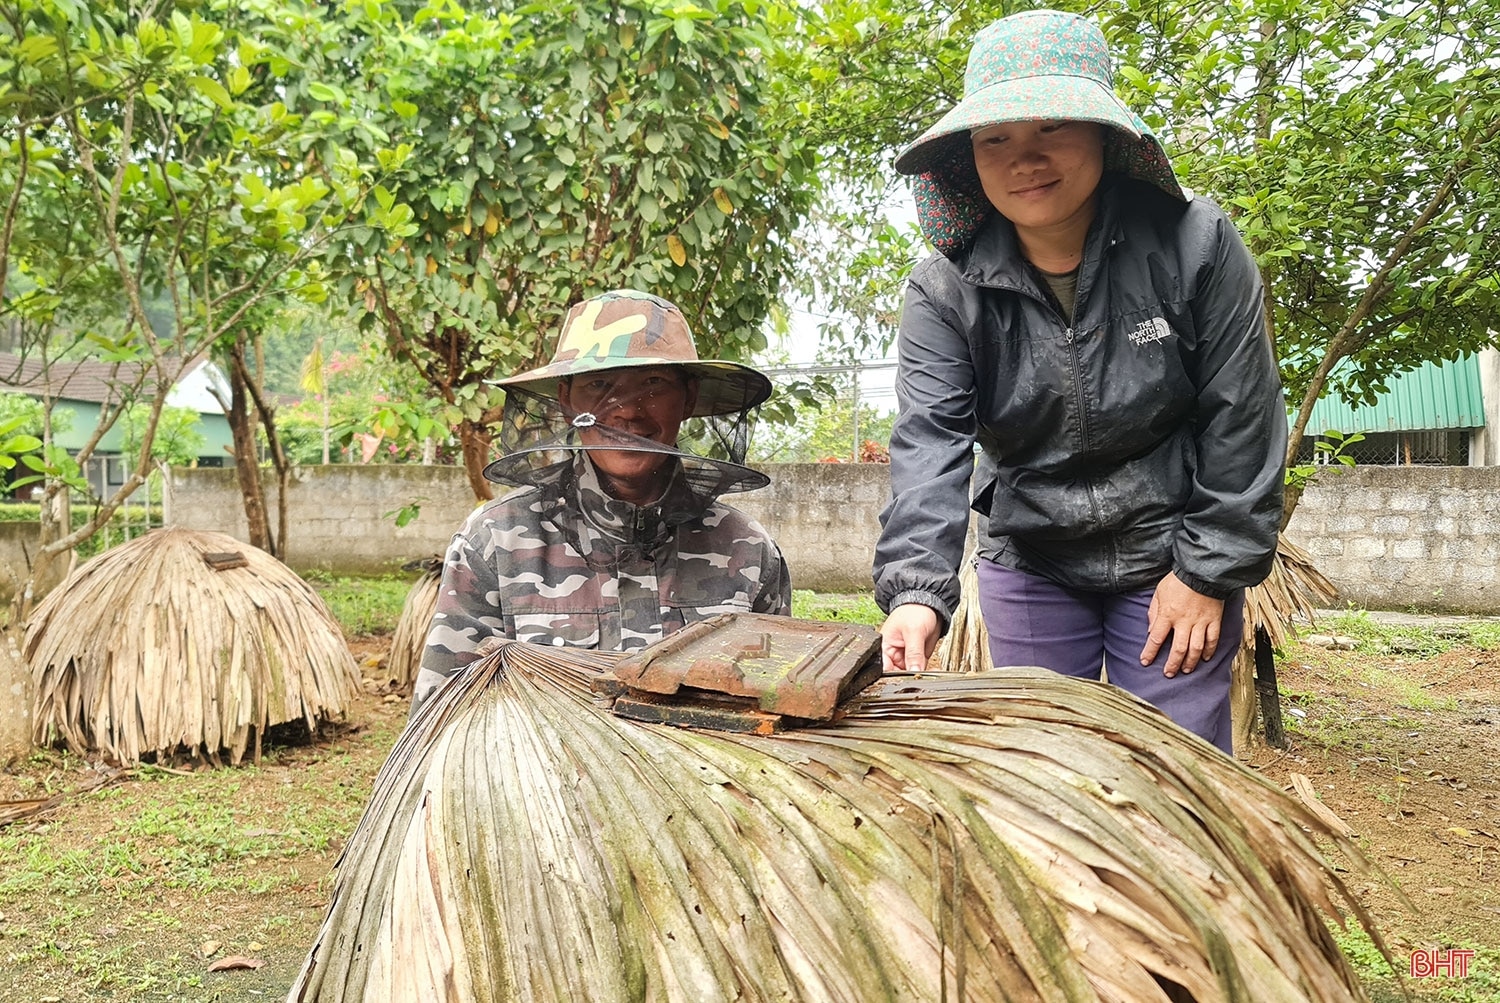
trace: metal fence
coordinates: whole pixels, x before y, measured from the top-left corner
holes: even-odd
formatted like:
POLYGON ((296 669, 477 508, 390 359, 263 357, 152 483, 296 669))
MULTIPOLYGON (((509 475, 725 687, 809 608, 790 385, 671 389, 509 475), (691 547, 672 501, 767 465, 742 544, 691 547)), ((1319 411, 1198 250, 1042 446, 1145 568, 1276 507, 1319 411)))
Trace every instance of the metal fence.
MULTIPOLYGON (((1432 430, 1363 433, 1360 439, 1343 447, 1341 453, 1353 459, 1358 466, 1467 466, 1469 462, 1472 429, 1440 429, 1432 430)), ((1315 449, 1317 441, 1329 441, 1320 437, 1308 436, 1303 439, 1298 459, 1305 463, 1328 463, 1326 454, 1315 449)))

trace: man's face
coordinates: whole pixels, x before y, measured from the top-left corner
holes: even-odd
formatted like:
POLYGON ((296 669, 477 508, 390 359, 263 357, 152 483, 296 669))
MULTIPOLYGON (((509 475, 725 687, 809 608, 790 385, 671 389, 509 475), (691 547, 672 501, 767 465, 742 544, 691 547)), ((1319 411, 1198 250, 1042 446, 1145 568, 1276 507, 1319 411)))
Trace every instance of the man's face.
MULTIPOLYGON (((697 388, 680 370, 666 366, 615 368, 573 377, 559 384, 559 402, 570 416, 593 414, 596 424, 580 428, 580 437, 585 445, 597 446, 620 442, 605 429, 615 429, 668 446, 676 446, 680 426, 696 404, 697 388)), ((666 454, 642 451, 591 449, 589 455, 615 495, 625 501, 655 500, 663 486, 655 483, 657 475, 669 458, 666 454)))

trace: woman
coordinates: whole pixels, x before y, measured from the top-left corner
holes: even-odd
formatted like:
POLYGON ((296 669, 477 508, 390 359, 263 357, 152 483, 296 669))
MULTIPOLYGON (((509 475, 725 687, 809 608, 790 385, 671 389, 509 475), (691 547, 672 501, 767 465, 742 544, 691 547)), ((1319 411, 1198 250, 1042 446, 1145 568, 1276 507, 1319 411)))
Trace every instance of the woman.
POLYGON ((1043 9, 1003 18, 979 33, 969 57, 963 101, 901 154, 896 169, 914 175, 919 221, 938 252, 916 266, 909 281, 900 331, 899 416, 892 437, 892 492, 874 562, 877 599, 890 614, 882 630, 888 668, 922 669, 958 602, 957 572, 967 527, 971 475, 975 475, 972 507, 981 515, 978 552, 980 600, 996 665, 1032 664, 1096 680, 1103 664, 1111 681, 1156 705, 1181 725, 1230 752, 1229 665, 1243 626, 1243 589, 1263 579, 1273 560, 1279 521, 1286 422, 1278 375, 1265 330, 1261 282, 1253 260, 1221 209, 1181 189, 1158 142, 1113 93, 1109 51, 1097 26, 1076 15, 1043 9))

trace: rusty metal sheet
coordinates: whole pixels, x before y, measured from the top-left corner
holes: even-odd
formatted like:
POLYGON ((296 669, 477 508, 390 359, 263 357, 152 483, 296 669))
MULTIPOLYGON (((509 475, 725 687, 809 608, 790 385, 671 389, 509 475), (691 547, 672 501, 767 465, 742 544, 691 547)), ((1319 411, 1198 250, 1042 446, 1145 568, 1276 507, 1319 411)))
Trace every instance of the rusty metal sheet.
POLYGON ((780 731, 783 726, 783 716, 765 712, 734 698, 684 700, 679 697, 638 692, 621 695, 613 702, 612 709, 616 715, 632 720, 739 733, 767 735, 780 731))
POLYGON ((692 625, 617 663, 612 674, 630 691, 687 697, 694 691, 745 698, 764 712, 814 720, 832 719, 840 701, 880 676, 879 633, 871 627, 747 613, 719 615, 692 625))

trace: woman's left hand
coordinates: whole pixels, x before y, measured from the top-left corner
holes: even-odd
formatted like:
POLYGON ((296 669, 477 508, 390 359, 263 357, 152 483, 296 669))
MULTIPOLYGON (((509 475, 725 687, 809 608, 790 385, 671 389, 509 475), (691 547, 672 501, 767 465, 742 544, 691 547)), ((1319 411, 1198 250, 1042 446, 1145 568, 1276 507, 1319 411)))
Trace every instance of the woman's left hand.
POLYGON ((1171 646, 1163 671, 1166 678, 1174 677, 1178 672, 1191 673, 1202 660, 1212 657, 1218 647, 1224 603, 1192 590, 1170 572, 1157 586, 1148 610, 1148 629, 1147 642, 1140 655, 1141 665, 1150 665, 1170 635, 1171 646))

